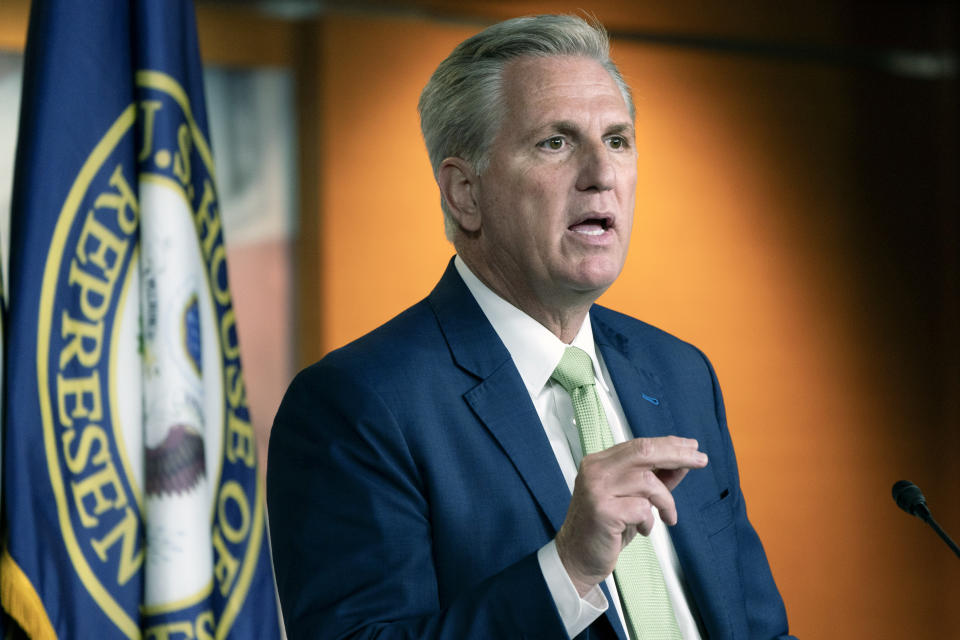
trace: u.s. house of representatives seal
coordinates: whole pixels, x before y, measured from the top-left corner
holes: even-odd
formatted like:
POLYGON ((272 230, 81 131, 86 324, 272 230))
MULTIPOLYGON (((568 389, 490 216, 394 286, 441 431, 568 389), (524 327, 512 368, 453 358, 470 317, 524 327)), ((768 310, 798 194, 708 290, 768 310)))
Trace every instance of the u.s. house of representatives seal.
POLYGON ((122 110, 87 158, 63 205, 46 259, 39 317, 37 363, 46 461, 56 501, 58 521, 77 578, 109 620, 129 638, 213 638, 227 635, 246 595, 263 540, 263 502, 255 471, 255 442, 245 397, 209 144, 193 119, 187 94, 170 75, 143 70, 136 75, 137 100, 122 110))

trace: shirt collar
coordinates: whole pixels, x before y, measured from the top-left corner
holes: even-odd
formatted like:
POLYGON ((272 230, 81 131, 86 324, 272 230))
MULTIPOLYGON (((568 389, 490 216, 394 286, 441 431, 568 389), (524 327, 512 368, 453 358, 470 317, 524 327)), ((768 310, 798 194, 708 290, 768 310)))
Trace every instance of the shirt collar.
MULTIPOLYGON (((510 354, 531 397, 536 396, 546 385, 568 345, 531 317, 498 295, 477 278, 458 254, 453 262, 459 274, 510 354)), ((590 316, 588 314, 571 344, 585 351, 593 362, 596 381, 605 392, 609 390, 603 378, 593 338, 590 316)))

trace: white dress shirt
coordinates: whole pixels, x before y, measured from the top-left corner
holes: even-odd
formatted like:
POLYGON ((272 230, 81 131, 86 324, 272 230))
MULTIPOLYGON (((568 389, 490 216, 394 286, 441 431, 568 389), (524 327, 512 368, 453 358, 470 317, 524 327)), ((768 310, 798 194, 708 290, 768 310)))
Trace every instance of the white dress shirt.
MULTIPOLYGON (((582 451, 570 396, 551 376, 568 345, 535 320, 493 292, 472 273, 461 258, 456 256, 455 267, 510 354, 540 418, 568 487, 572 493, 582 451)), ((579 634, 608 609, 609 603, 598 585, 581 598, 565 570, 556 549, 555 542, 551 541, 538 551, 538 559, 547 585, 570 637, 579 634)), ((654 508, 655 524, 650 536, 662 570, 669 595, 684 640, 701 640, 682 570, 667 529, 654 508)), ((608 371, 595 347, 589 314, 571 344, 582 349, 589 355, 597 372, 596 389, 615 442, 620 443, 632 436, 608 371)), ((614 578, 612 574, 605 579, 623 628, 627 629, 614 578)))

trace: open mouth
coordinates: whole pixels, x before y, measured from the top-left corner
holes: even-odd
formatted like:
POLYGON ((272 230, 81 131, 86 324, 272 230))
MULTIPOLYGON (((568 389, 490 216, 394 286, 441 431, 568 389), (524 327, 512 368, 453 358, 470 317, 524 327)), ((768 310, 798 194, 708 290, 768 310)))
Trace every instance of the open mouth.
POLYGON ((586 235, 593 236, 598 236, 603 234, 613 226, 612 220, 607 217, 596 217, 594 218, 587 218, 568 227, 569 230, 586 235))

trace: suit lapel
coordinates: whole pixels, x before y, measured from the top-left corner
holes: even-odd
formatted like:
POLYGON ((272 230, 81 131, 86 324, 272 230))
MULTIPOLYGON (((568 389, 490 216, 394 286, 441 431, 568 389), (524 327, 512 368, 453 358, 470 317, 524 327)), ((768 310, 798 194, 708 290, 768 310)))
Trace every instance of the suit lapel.
MULTIPOLYGON (((667 435, 697 438, 696 425, 677 424, 670 412, 671 390, 663 387, 660 376, 639 366, 655 361, 645 352, 646 346, 631 341, 592 314, 595 339, 611 377, 626 418, 635 437, 653 437, 667 435)), ((696 601, 712 602, 720 587, 708 553, 709 545, 699 525, 700 509, 711 494, 703 489, 704 478, 713 478, 710 469, 690 473, 672 492, 678 511, 678 524, 669 528, 670 537, 684 573, 684 579, 696 601)), ((703 624, 710 630, 720 628, 706 608, 696 605, 703 624)))
MULTIPOLYGON (((654 437, 677 433, 664 396, 664 391, 658 379, 652 374, 636 367, 623 352, 607 342, 596 341, 610 375, 619 400, 634 437, 654 437)), ((598 332, 595 326, 595 337, 598 332)))
MULTIPOLYGON (((629 427, 634 437, 652 437, 674 433, 673 421, 665 405, 663 389, 657 377, 649 372, 637 368, 629 358, 630 344, 627 338, 604 323, 593 313, 591 319, 595 342, 611 378, 629 427)), ((605 614, 620 638, 627 640, 614 607, 610 606, 605 614)))
POLYGON ((571 496, 536 412, 511 360, 487 378, 464 396, 480 420, 496 439, 517 470, 552 525, 555 533, 563 523, 571 496))
POLYGON ((478 384, 465 394, 464 398, 479 420, 492 435, 511 461, 556 532, 562 524, 569 504, 570 494, 540 420, 510 355, 455 269, 452 259, 443 277, 428 299, 434 311, 454 358, 458 365, 479 379, 478 384))
MULTIPOLYGON (((609 604, 604 617, 610 628, 610 631, 620 640, 630 640, 622 626, 611 594, 605 582, 601 582, 600 586, 609 604)), ((596 623, 590 627, 592 628, 597 627, 596 623)))

